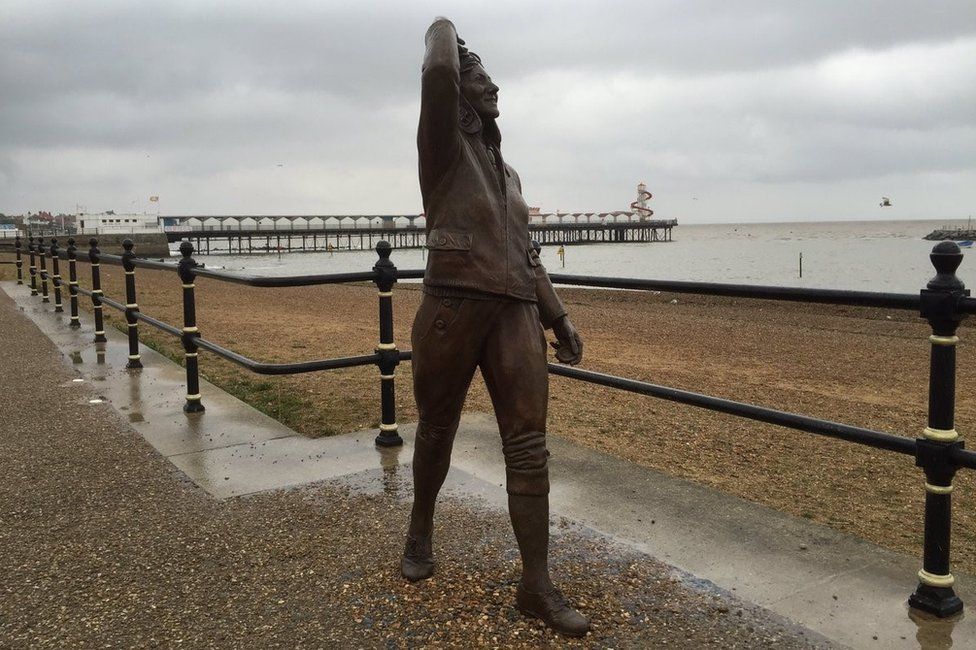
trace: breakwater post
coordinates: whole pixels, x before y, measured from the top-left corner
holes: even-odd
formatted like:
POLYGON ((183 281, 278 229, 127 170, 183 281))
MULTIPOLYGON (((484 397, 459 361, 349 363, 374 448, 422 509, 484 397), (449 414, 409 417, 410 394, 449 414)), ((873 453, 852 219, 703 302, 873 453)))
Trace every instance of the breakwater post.
POLYGON ((200 390, 199 379, 199 353, 196 340, 200 335, 196 322, 195 305, 195 279, 193 269, 198 265, 192 257, 194 247, 188 241, 184 241, 179 248, 182 257, 178 265, 178 274, 182 283, 183 315, 183 325, 181 335, 181 342, 184 349, 184 355, 187 384, 187 390, 186 401, 183 407, 185 413, 199 413, 205 411, 200 390))
POLYGON ((380 371, 381 387, 381 416, 380 431, 375 440, 376 445, 386 447, 399 446, 403 444, 403 438, 399 435, 396 420, 395 387, 395 369, 401 359, 394 340, 392 289, 397 280, 397 268, 390 259, 392 248, 389 242, 382 240, 375 246, 379 258, 373 268, 375 275, 374 282, 378 288, 379 306, 379 343, 375 351, 379 356, 378 366, 380 371))
POLYGON ((921 292, 921 314, 932 327, 930 363, 928 418, 923 437, 917 440, 916 465, 923 469, 925 476, 925 497, 923 567, 918 573, 919 583, 908 603, 913 607, 945 618, 962 610, 963 603, 953 590, 954 578, 950 571, 951 503, 952 479, 959 466, 951 459, 952 451, 963 448, 959 434, 954 428, 954 413, 957 329, 964 316, 958 309, 961 299, 969 294, 955 272, 964 257, 955 242, 947 241, 936 245, 930 257, 938 273, 921 292))

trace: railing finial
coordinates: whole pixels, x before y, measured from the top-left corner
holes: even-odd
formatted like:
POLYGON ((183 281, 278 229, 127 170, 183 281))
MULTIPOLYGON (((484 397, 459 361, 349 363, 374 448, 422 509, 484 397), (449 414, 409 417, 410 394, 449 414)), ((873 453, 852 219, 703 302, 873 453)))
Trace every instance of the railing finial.
POLYGON ((936 276, 928 282, 927 288, 931 290, 948 291, 961 290, 965 288, 964 284, 955 274, 963 259, 963 255, 960 248, 956 242, 947 240, 939 243, 934 247, 930 255, 930 259, 937 272, 936 276))

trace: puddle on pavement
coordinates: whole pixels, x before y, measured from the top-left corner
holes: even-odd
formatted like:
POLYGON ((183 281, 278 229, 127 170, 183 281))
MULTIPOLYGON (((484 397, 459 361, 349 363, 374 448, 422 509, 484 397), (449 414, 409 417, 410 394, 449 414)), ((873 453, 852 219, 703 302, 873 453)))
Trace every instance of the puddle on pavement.
POLYGON ((942 619, 911 608, 907 608, 909 617, 917 626, 916 640, 922 650, 947 650, 955 645, 951 634, 956 626, 965 617, 965 613, 942 619))

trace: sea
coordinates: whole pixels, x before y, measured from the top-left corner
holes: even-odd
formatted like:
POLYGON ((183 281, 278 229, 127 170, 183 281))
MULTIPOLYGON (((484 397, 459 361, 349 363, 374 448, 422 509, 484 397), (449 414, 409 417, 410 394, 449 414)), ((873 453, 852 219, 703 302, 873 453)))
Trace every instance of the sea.
MULTIPOLYGON (((613 277, 714 282, 907 293, 916 293, 935 274, 928 255, 936 242, 924 240, 925 235, 938 228, 965 227, 968 221, 963 220, 871 221, 838 221, 678 225, 673 232, 673 241, 664 243, 615 243, 566 246, 561 258, 558 245, 545 245, 540 256, 549 272, 613 277)), ((295 275, 369 270, 377 259, 373 251, 339 251, 332 253, 276 253, 200 256, 196 259, 210 267, 262 275, 295 275)), ((392 259, 400 269, 416 269, 425 267, 426 251, 405 249, 393 251, 392 259)), ((971 263, 965 258, 957 274, 970 286, 976 286, 976 248, 971 263)))

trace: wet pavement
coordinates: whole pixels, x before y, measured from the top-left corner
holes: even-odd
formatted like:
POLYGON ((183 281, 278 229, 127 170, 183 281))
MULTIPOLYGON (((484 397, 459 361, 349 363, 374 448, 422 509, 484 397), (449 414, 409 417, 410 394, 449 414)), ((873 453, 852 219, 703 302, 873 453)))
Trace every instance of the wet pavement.
MULTIPOLYGON (((712 589, 713 585, 850 647, 917 648, 976 647, 976 624, 970 615, 943 622, 909 612, 905 600, 914 587, 918 561, 791 516, 554 438, 550 441, 553 512, 678 568, 712 589)), ((412 425, 400 426, 407 445, 400 449, 380 450, 373 446, 374 431, 308 440, 205 382, 202 387, 205 414, 183 414, 184 370, 143 345, 144 370, 126 371, 127 351, 123 334, 107 330, 108 342, 95 348, 88 321, 77 331, 18 286, 5 282, 2 287, 56 345, 82 381, 95 389, 94 397, 124 414, 132 427, 184 474, 213 496, 220 499, 344 477, 348 484, 368 492, 402 476, 411 454, 412 425)), ((475 497, 495 505, 504 505, 504 472, 497 432, 490 416, 466 413, 458 436, 447 492, 458 498, 475 497)), ((957 574, 957 590, 964 601, 976 605, 976 577, 957 574)))

